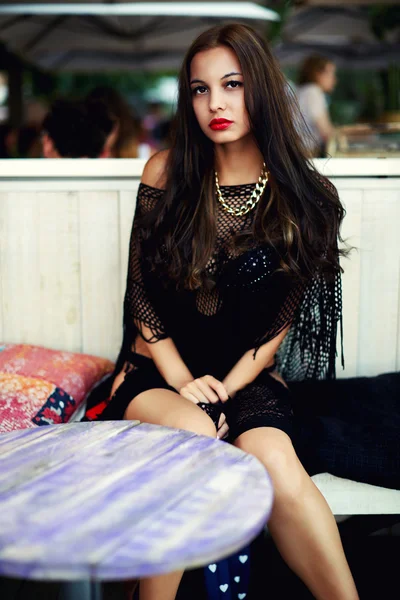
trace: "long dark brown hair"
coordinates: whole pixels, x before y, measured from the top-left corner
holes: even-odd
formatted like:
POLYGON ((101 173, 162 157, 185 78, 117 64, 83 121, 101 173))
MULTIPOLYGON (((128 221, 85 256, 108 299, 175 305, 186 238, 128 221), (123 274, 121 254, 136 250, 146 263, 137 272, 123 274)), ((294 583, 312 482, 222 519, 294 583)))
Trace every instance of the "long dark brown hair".
POLYGON ((166 191, 162 206, 141 220, 140 227, 145 239, 153 241, 147 254, 155 268, 164 263, 167 254, 168 277, 186 289, 197 289, 207 281, 206 266, 212 254, 216 239, 216 207, 214 183, 214 158, 213 143, 201 130, 193 110, 190 83, 190 67, 192 59, 197 53, 220 46, 226 46, 234 51, 240 63, 244 80, 245 103, 253 136, 269 171, 270 194, 264 194, 258 205, 252 228, 236 240, 237 246, 245 248, 252 241, 271 244, 279 251, 282 269, 297 276, 308 276, 318 269, 334 275, 339 269, 338 235, 344 211, 333 184, 317 173, 307 156, 307 151, 301 140, 298 128, 304 126, 297 102, 266 42, 250 27, 239 23, 215 27, 203 33, 193 42, 184 59, 179 78, 179 93, 171 147, 166 168, 166 191))

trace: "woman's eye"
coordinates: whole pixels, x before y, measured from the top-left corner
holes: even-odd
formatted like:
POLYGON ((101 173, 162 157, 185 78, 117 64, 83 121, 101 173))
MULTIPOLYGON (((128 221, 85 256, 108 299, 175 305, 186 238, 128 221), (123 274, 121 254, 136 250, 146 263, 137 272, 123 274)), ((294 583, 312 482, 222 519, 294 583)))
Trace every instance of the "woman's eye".
POLYGON ((226 87, 230 86, 232 88, 237 88, 242 86, 243 84, 243 83, 239 81, 232 80, 228 82, 227 81, 226 87))
POLYGON ((196 95, 200 95, 204 94, 207 90, 208 89, 204 86, 199 86, 197 87, 192 89, 192 93, 196 95))

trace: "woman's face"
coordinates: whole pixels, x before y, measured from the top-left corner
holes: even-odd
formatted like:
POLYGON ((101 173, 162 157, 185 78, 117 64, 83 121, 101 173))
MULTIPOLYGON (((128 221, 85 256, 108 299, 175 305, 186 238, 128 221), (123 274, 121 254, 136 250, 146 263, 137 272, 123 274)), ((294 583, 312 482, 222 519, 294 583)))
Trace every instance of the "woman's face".
POLYGON ((336 66, 332 63, 327 63, 324 69, 317 76, 317 82, 322 89, 325 93, 329 93, 333 92, 337 82, 336 75, 336 66))
POLYGON ((245 106, 244 96, 243 77, 238 59, 232 49, 221 46, 216 48, 200 52, 192 58, 190 73, 190 84, 192 92, 192 105, 200 127, 205 135, 216 144, 224 144, 237 141, 247 136, 250 132, 249 120, 245 106))

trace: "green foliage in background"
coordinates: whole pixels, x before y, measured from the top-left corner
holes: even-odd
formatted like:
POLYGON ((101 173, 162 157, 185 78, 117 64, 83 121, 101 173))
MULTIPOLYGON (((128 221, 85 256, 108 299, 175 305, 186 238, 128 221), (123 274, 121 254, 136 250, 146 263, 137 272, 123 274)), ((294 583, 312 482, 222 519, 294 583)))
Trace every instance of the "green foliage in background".
POLYGON ((387 74, 387 88, 388 92, 387 97, 387 110, 391 111, 395 111, 400 110, 400 69, 399 65, 392 64, 389 68, 387 74))
MULTIPOLYGON (((368 8, 369 18, 371 29, 378 40, 383 41, 386 39, 386 33, 400 26, 400 6, 391 4, 382 5, 374 5, 368 8)), ((400 110, 400 65, 397 63, 389 66, 389 68, 381 72, 381 80, 384 92, 385 100, 385 110, 390 111, 396 111, 400 110)))
MULTIPOLYGON (((132 73, 96 74, 81 74, 61 73, 53 76, 50 80, 46 77, 34 77, 27 81, 27 96, 41 98, 50 103, 57 96, 73 97, 77 98, 82 97, 97 85, 110 85, 123 94, 136 109, 137 114, 144 113, 146 105, 146 93, 162 76, 175 74, 170 72, 156 73, 152 72, 146 73, 132 73)), ((385 109, 389 110, 382 73, 371 70, 352 70, 338 69, 338 84, 330 100, 330 112, 334 123, 338 125, 347 124, 363 121, 375 121, 385 109)), ((284 72, 289 81, 297 82, 297 67, 284 68, 284 72)))
POLYGON ((337 76, 339 82, 331 97, 330 106, 330 112, 333 122, 338 125, 349 124, 357 122, 372 122, 378 119, 381 115, 385 107, 385 97, 381 79, 378 72, 370 70, 361 70, 363 71, 338 69, 337 76))
MULTIPOLYGON (((367 69, 338 69, 338 84, 330 100, 330 112, 333 122, 338 125, 348 124, 365 121, 374 121, 380 118, 385 111, 400 111, 400 64, 392 64, 388 68, 379 70, 367 69)), ((391 4, 377 4, 367 8, 371 30, 379 41, 385 41, 387 33, 400 25, 400 6, 391 4)), ((285 22, 289 15, 290 7, 294 3, 289 0, 281 0, 280 7, 281 22, 274 25, 272 31, 273 41, 277 42, 285 22)), ((297 81, 297 69, 285 69, 285 74, 293 81, 297 81)), ((269 34, 267 39, 271 40, 269 34)))
POLYGON ((120 93, 128 95, 134 93, 139 95, 143 93, 157 82, 164 73, 150 72, 136 72, 110 73, 75 74, 71 73, 61 73, 57 76, 58 82, 58 92, 63 95, 85 96, 90 90, 99 85, 108 85, 116 88, 120 93))
POLYGON ((176 75, 176 73, 166 72, 137 72, 97 73, 75 73, 63 72, 50 74, 46 73, 36 73, 26 72, 24 82, 25 96, 39 98, 49 104, 57 97, 73 98, 77 99, 82 98, 96 86, 104 85, 112 87, 126 97, 138 115, 146 109, 146 92, 155 85, 163 77, 167 75, 176 75))
MULTIPOLYGON (((329 98, 329 108, 332 121, 337 125, 352 124, 358 122, 372 122, 378 119, 381 115, 385 108, 385 101, 384 88, 381 77, 379 72, 371 70, 356 70, 338 69, 337 74, 338 84, 334 92, 329 98)), ((298 69, 294 67, 286 67, 283 70, 287 79, 296 84, 298 69)))
POLYGON ((293 0, 281 0, 278 4, 274 3, 273 10, 278 13, 280 17, 280 21, 274 21, 270 22, 267 26, 266 36, 269 42, 273 44, 280 40, 282 30, 290 14, 293 4, 293 0))
POLYGON ((400 26, 400 7, 392 4, 376 4, 368 8, 370 26, 372 31, 379 40, 384 41, 386 32, 400 26))

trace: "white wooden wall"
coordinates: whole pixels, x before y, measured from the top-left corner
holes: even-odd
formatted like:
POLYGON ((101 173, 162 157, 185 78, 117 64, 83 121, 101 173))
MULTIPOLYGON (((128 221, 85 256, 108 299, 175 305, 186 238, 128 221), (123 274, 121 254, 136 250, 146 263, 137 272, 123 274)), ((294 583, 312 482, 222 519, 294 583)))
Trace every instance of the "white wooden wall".
MULTIPOLYGON (((0 342, 28 342, 54 348, 86 352, 115 359, 121 340, 122 304, 125 285, 129 237, 138 183, 138 176, 129 178, 41 179, 0 178, 0 342)), ((358 248, 344 264, 344 333, 346 369, 340 376, 371 375, 400 369, 400 245, 399 236, 400 214, 400 178, 332 177, 347 211, 342 234, 358 248)))
POLYGON ((369 180, 332 178, 339 191, 340 197, 347 211, 342 230, 343 237, 356 248, 351 254, 350 258, 343 261, 344 345, 345 350, 346 368, 341 376, 366 375, 374 375, 379 373, 400 370, 400 179, 373 179, 369 180))
POLYGON ((58 349, 86 352, 115 359, 121 340, 122 304, 127 266, 129 235, 134 212, 137 188, 137 184, 126 190, 93 190, 0 192, 0 306, 0 340, 7 342, 28 342, 58 349))

